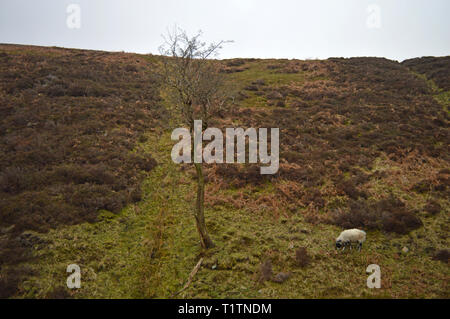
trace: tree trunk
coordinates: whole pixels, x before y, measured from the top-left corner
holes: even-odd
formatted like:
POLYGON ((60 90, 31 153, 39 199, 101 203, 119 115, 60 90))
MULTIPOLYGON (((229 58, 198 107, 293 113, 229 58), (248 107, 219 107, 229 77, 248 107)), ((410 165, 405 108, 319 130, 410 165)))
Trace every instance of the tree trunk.
POLYGON ((204 180, 202 163, 194 163, 196 169, 198 181, 197 198, 196 203, 196 207, 195 216, 197 229, 199 233, 201 241, 201 246, 206 249, 214 247, 214 245, 208 234, 205 222, 204 211, 204 199, 205 187, 204 180))

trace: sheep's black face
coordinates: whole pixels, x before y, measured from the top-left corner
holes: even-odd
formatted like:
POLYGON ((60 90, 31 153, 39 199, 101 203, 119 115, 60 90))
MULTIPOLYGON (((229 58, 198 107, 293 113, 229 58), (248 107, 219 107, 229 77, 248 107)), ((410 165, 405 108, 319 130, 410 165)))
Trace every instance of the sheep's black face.
POLYGON ((336 248, 338 249, 344 246, 343 245, 343 244, 341 240, 337 240, 339 241, 336 241, 336 248))

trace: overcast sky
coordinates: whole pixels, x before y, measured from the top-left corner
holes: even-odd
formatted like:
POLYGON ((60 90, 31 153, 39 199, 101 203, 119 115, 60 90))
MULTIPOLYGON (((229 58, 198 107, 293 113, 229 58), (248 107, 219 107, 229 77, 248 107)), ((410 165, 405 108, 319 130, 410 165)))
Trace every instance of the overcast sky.
POLYGON ((0 0, 0 43, 13 43, 158 54, 158 48, 162 41, 161 35, 175 24, 191 33, 202 30, 206 41, 235 40, 222 49, 219 58, 247 57, 266 58, 316 58, 366 56, 380 56, 402 61, 407 58, 432 55, 437 56, 450 55, 450 0, 440 0, 264 0, 67 0, 0 0))

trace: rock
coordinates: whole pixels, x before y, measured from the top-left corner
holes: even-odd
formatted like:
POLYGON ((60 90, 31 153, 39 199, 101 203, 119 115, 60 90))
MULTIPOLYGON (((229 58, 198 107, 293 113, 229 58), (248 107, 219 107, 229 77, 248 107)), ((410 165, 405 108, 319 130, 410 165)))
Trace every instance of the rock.
POLYGON ((272 281, 277 283, 281 283, 285 281, 291 277, 291 273, 289 273, 279 272, 272 280, 272 281))

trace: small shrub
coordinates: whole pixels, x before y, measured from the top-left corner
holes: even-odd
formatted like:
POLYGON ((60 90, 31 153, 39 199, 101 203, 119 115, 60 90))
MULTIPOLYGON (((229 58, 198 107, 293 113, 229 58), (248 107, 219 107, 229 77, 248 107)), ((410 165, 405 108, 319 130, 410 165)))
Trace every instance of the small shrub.
POLYGON ((445 263, 448 263, 450 258, 450 251, 446 249, 442 249, 442 250, 437 251, 433 257, 433 260, 436 260, 441 261, 445 263))
POLYGON ((267 99, 272 100, 278 100, 283 99, 283 95, 280 92, 276 91, 272 91, 270 92, 266 95, 267 99))
POLYGON ((428 201, 424 208, 425 211, 432 215, 434 215, 438 214, 441 210, 441 206, 437 201, 431 200, 429 201, 428 201))
POLYGON ((344 228, 355 228, 378 229, 388 232, 393 232, 401 234, 405 234, 424 225, 422 222, 414 213, 407 210, 404 203, 391 195, 390 197, 376 202, 369 202, 361 200, 355 201, 351 201, 347 212, 337 210, 331 213, 331 223, 344 228))
POLYGON ((128 64, 130 65, 126 65, 125 70, 127 72, 138 72, 138 70, 136 66, 134 65, 128 64))
POLYGON ((432 185, 430 181, 428 180, 423 180, 415 184, 412 188, 415 192, 421 193, 425 193, 431 191, 432 189, 432 185))
POLYGON ((314 207, 319 208, 319 209, 324 207, 325 205, 325 201, 322 196, 321 192, 317 189, 311 189, 307 191, 302 198, 302 199, 305 203, 306 204, 312 204, 314 207))
POLYGON ((365 193, 358 190, 352 180, 347 180, 342 182, 337 185, 337 189, 341 194, 345 194, 350 198, 355 200, 359 198, 360 197, 366 197, 365 193))
POLYGON ((0 174, 0 191, 15 194, 23 190, 27 187, 28 182, 27 173, 29 172, 24 171, 21 167, 6 167, 0 174))
POLYGON ((244 64, 245 64, 245 60, 241 59, 233 59, 226 62, 226 64, 227 66, 232 67, 240 66, 244 64))
POLYGON ((301 247, 297 249, 295 253, 295 261, 297 266, 301 267, 305 267, 310 264, 310 258, 307 252, 307 248, 305 247, 301 247))

